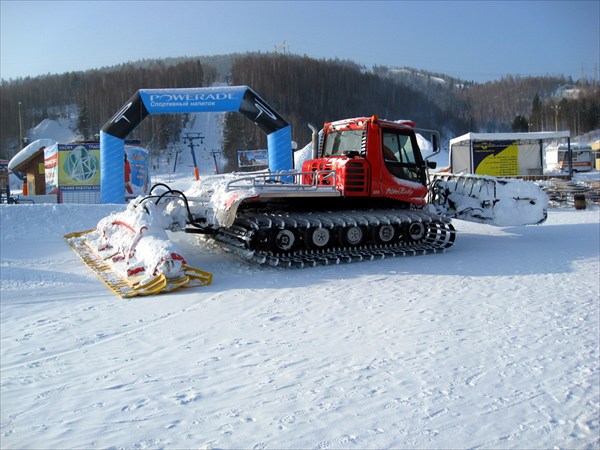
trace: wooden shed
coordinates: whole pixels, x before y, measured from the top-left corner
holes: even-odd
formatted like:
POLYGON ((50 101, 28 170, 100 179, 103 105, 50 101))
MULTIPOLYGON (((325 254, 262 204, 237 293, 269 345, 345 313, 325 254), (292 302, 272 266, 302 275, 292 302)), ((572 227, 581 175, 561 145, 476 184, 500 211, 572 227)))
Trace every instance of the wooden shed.
POLYGON ((52 145, 56 142, 49 139, 40 139, 33 142, 20 151, 9 163, 8 167, 11 172, 20 172, 25 174, 26 179, 23 185, 23 196, 40 195, 46 195, 45 167, 44 152, 45 147, 52 145))

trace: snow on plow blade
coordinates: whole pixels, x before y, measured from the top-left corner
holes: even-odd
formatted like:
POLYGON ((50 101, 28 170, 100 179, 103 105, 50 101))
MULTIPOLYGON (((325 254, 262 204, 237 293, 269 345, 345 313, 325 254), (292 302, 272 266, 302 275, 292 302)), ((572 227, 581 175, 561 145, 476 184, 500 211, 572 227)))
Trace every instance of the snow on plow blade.
POLYGON ((435 174, 430 193, 432 202, 438 211, 451 217, 468 221, 498 226, 516 226, 538 224, 543 222, 547 219, 548 196, 538 185, 532 182, 519 179, 474 175, 435 174))
POLYGON ((189 266, 163 230, 152 226, 150 221, 145 223, 127 211, 108 216, 100 221, 96 229, 68 234, 64 238, 88 267, 114 292, 124 298, 157 294, 172 291, 181 287, 208 285, 212 282, 212 274, 189 266))

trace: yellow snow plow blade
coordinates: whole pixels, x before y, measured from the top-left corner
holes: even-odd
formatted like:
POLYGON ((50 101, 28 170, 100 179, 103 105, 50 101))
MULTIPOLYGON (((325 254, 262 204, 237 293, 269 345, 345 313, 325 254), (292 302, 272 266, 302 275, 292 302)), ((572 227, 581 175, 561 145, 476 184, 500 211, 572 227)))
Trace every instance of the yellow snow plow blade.
POLYGON ((70 233, 64 236, 65 240, 88 267, 115 293, 123 298, 128 298, 170 292, 178 288, 209 285, 212 281, 212 274, 186 265, 183 266, 185 270, 183 276, 173 279, 169 279, 162 273, 150 276, 143 273, 130 276, 126 276, 110 264, 113 255, 104 258, 94 251, 87 240, 86 235, 96 230, 86 230, 88 231, 70 233))

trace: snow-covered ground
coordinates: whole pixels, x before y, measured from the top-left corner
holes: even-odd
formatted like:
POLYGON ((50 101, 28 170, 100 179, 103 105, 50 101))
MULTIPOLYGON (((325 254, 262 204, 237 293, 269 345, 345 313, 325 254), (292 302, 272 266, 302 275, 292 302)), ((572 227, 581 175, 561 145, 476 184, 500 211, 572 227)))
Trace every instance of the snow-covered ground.
MULTIPOLYGON (((600 304, 600 212, 599 207, 550 209, 548 221, 539 226, 498 228, 455 220, 458 241, 446 253, 352 264, 292 270, 252 266, 191 234, 172 234, 191 265, 215 274, 211 286, 186 289, 163 295, 124 300, 115 296, 79 259, 62 238, 65 233, 93 228, 100 219, 124 205, 20 205, 0 205, 0 408, 0 448, 359 448, 598 448, 600 444, 600 304)), ((186 188, 194 176, 188 160, 178 165, 178 175, 168 174, 176 188, 186 188)))
POLYGON ((213 285, 127 301, 115 296, 86 268, 61 238, 67 232, 90 228, 116 206, 64 205, 1 205, 1 448, 597 448, 599 444, 599 208, 551 210, 548 221, 540 226, 499 229, 455 220, 459 233, 456 244, 445 254, 296 270, 253 267, 190 235, 174 235, 192 265, 215 273, 213 285))

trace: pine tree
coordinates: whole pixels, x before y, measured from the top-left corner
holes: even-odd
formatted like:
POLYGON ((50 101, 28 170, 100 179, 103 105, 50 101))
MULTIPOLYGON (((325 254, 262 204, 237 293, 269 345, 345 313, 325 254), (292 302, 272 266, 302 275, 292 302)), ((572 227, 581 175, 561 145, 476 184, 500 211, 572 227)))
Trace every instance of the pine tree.
POLYGON ((542 103, 540 97, 538 93, 536 93, 532 101, 531 111, 530 114, 530 118, 532 125, 532 131, 542 131, 542 103))
POLYGON ((520 115, 515 116, 515 117, 511 124, 511 130, 514 132, 528 132, 529 130, 529 124, 527 119, 525 116, 518 114, 520 115))
POLYGON ((91 133, 89 113, 86 101, 80 107, 78 116, 77 125, 77 129, 85 142, 91 139, 91 133))

